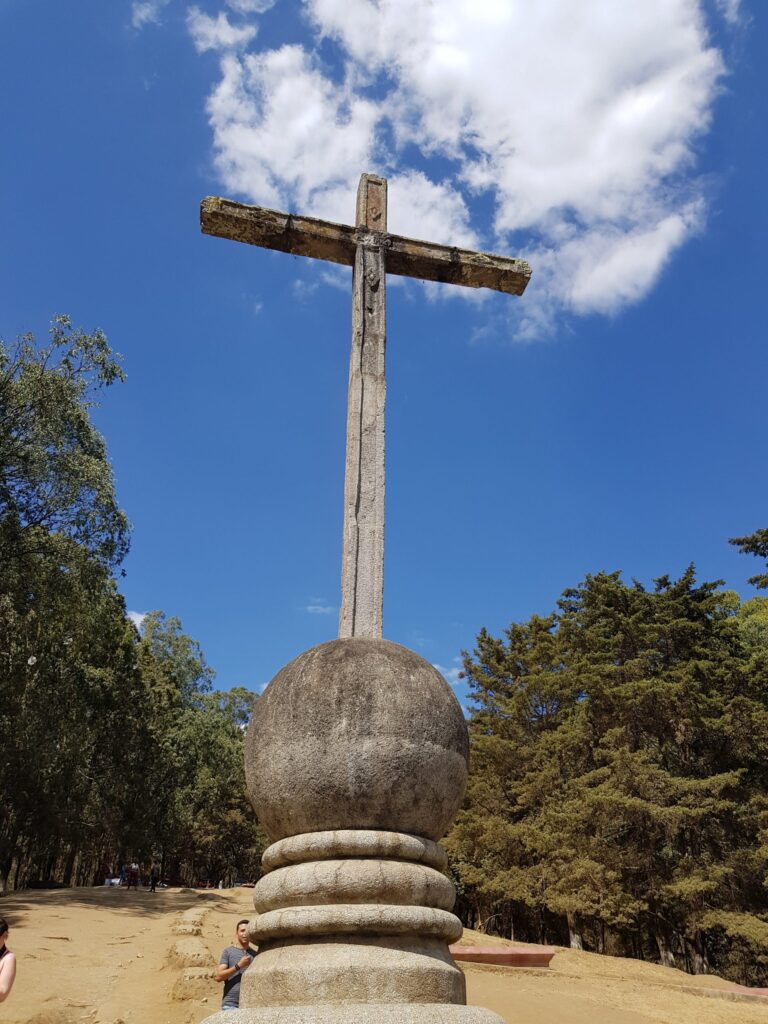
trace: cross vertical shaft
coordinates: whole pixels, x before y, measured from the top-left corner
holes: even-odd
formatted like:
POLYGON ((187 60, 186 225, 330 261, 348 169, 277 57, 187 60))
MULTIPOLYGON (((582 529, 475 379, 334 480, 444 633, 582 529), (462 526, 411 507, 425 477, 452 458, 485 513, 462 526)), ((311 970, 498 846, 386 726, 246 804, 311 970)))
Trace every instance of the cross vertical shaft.
POLYGON ((387 216, 387 188, 385 179, 363 174, 358 188, 356 225, 360 232, 353 270, 352 341, 349 377, 342 557, 342 599, 339 623, 339 637, 382 637, 385 467, 385 427, 386 269, 383 243, 387 216))

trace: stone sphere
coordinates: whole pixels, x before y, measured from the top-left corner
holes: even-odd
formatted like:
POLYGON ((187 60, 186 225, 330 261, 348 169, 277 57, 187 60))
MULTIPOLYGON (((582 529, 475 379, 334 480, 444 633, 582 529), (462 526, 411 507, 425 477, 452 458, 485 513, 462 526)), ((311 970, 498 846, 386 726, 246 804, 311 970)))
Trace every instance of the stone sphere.
POLYGON ((258 818, 273 842, 291 835, 324 830, 371 829, 398 831, 438 840, 446 832, 463 800, 467 774, 468 735, 461 709, 447 682, 427 661, 408 649, 383 639, 349 638, 327 642, 301 654, 278 673, 255 704, 246 742, 246 775, 249 794, 258 818))

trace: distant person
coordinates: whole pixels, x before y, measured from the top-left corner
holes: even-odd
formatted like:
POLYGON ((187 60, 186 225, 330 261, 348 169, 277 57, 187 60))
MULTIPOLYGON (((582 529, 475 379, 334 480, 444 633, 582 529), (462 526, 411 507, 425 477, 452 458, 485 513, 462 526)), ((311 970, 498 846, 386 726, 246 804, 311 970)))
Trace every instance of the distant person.
POLYGON ((127 873, 128 871, 127 864, 123 863, 121 867, 119 876, 118 885, 121 886, 125 885, 127 881, 127 873))
POLYGON ((5 919, 0 916, 0 1003, 4 1002, 10 993, 13 986, 16 974, 16 957, 7 947, 6 943, 9 931, 9 927, 5 919))
POLYGON ((154 893, 160 880, 160 866, 157 861, 153 861, 150 871, 150 892, 154 893))
POLYGON ((136 890, 138 888, 140 870, 138 862, 132 861, 128 869, 127 878, 127 890, 130 890, 132 884, 136 890))
POLYGON ((224 982, 224 991, 221 1010, 235 1010, 239 1008, 240 988, 242 973, 248 967, 258 951, 249 945, 249 919, 241 919, 236 925, 236 944, 228 947, 222 952, 214 977, 217 982, 224 982))

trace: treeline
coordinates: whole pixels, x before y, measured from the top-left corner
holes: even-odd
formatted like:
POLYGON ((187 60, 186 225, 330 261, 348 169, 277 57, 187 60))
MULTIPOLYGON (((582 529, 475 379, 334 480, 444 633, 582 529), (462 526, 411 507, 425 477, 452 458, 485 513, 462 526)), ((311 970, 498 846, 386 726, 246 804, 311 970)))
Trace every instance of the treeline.
MULTIPOLYGON (((553 614, 514 624, 499 638, 481 630, 473 656, 465 655, 464 670, 473 698, 471 772, 466 804, 448 838, 460 894, 459 909, 465 924, 521 940, 545 942, 646 959, 698 973, 712 971, 751 985, 768 983, 768 597, 743 601, 717 583, 697 583, 692 566, 679 579, 659 578, 652 589, 623 581, 618 573, 589 575, 578 587, 565 591, 553 614)), ((768 558, 768 529, 735 541, 743 550, 768 558)), ((768 587, 768 575, 750 581, 768 587)))
POLYGON ((41 347, 28 335, 9 348, 0 343, 0 890, 35 885, 97 883, 126 860, 160 860, 166 879, 190 884, 202 878, 231 880, 256 875, 263 841, 245 795, 242 748, 252 697, 245 689, 212 692, 212 674, 197 643, 184 634, 179 621, 155 611, 145 618, 140 633, 127 615, 114 578, 129 546, 129 523, 117 503, 104 441, 91 422, 90 411, 98 391, 122 379, 121 368, 102 333, 74 330, 65 316, 54 320, 49 343, 41 347))

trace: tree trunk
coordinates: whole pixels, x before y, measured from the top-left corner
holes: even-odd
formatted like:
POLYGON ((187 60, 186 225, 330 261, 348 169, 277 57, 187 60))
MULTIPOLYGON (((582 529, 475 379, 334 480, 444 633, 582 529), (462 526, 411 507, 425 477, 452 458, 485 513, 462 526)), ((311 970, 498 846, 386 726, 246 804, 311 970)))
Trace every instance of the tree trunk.
POLYGON ((19 887, 19 878, 22 865, 22 858, 20 854, 16 858, 15 865, 13 887, 13 891, 18 891, 19 887))
POLYGON ((584 949, 582 933, 577 921, 575 913, 567 912, 566 917, 569 935, 569 942, 570 948, 580 950, 584 949))
POLYGON ((55 869, 58 857, 58 841, 54 841, 48 848, 47 856, 45 857, 44 866, 40 872, 40 881, 47 884, 54 880, 55 869))
POLYGON ((694 975, 705 974, 709 973, 709 965, 703 931, 697 929, 691 937, 687 938, 686 943, 689 950, 691 962, 691 971, 694 975))
POLYGON ((676 963, 675 956, 668 935, 664 933, 657 931, 654 936, 659 952, 660 963, 664 966, 671 967, 675 967, 676 963))
POLYGON ((73 871, 75 866, 76 854, 76 850, 74 846, 71 846, 67 851, 64 860, 62 875, 62 882, 65 887, 71 887, 73 871))
POLYGON ((0 892, 4 892, 8 886, 11 874, 20 831, 18 824, 9 816, 9 826, 3 830, 2 847, 2 854, 0 858, 0 892))

